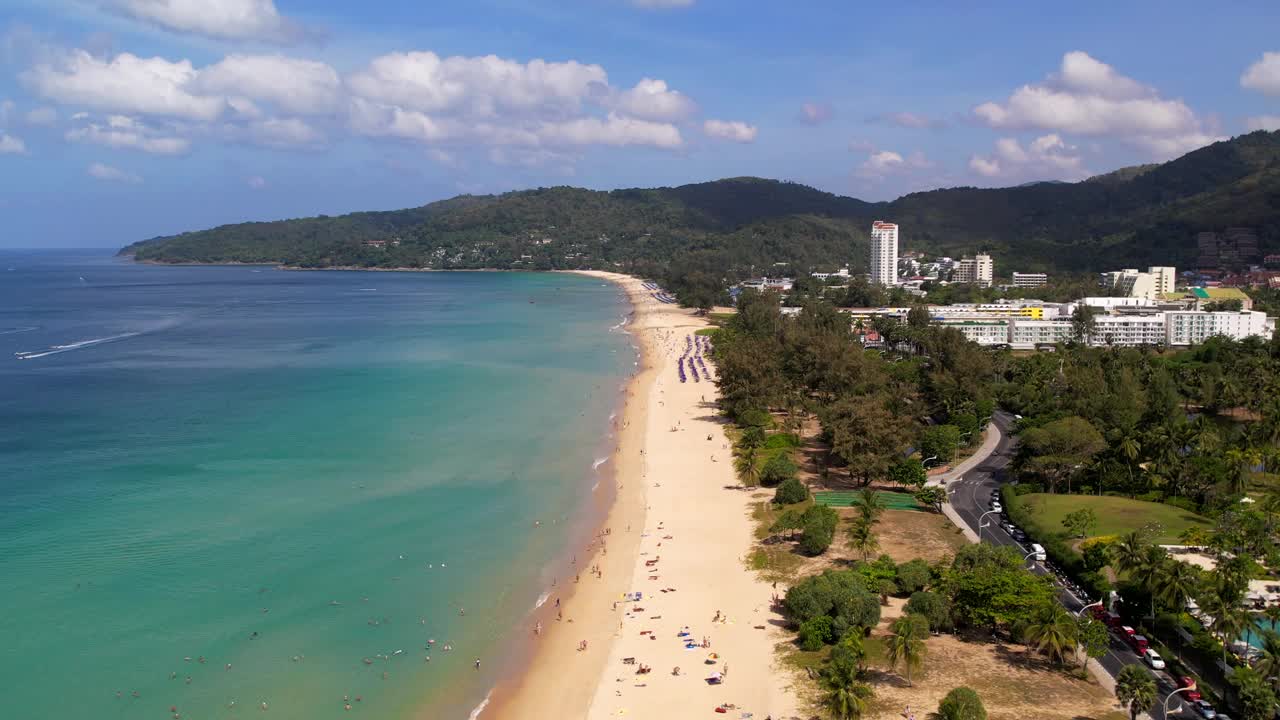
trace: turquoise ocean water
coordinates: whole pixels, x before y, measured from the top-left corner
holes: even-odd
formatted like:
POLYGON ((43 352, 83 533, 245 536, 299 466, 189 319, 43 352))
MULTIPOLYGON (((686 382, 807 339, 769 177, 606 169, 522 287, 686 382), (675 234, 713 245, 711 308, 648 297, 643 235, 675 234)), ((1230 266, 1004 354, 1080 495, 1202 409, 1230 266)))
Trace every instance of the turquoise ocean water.
POLYGON ((628 310, 618 289, 576 275, 301 272, 244 267, 146 267, 91 252, 1 253, 0 258, 0 624, 3 716, 18 718, 170 718, 172 706, 185 718, 351 718, 466 717, 501 671, 510 640, 528 635, 525 621, 596 494, 593 461, 608 454, 608 420, 636 357, 628 336, 614 329, 628 310))

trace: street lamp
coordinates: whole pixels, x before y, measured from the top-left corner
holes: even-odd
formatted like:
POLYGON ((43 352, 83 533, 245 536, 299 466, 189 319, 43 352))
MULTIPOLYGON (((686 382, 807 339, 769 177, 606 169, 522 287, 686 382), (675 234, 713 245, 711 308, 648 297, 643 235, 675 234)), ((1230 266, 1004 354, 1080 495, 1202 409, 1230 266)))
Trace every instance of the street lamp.
POLYGON ((1169 702, 1173 696, 1179 693, 1191 691, 1195 689, 1194 685, 1189 687, 1179 688, 1168 694, 1165 699, 1162 706, 1164 714, 1167 718, 1169 711, 1169 702))
POLYGON ((1076 616, 1079 617, 1083 614, 1083 612, 1091 607, 1098 606, 1102 606, 1104 603, 1100 600, 1086 605, 1076 612, 1076 616))
POLYGON ((981 539, 981 532, 984 527, 988 527, 990 523, 984 523, 983 520, 986 516, 997 513, 999 511, 992 510, 982 514, 979 518, 978 528, 979 540, 980 543, 981 539))
POLYGON ((930 461, 936 460, 938 456, 934 455, 927 458, 922 461, 922 466, 927 468, 930 461))

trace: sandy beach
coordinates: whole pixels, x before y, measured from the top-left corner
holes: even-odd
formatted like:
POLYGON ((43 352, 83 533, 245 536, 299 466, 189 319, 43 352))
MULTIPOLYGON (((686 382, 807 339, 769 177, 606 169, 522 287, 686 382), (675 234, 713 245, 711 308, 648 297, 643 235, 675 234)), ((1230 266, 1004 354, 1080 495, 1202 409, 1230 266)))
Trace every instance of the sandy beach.
POLYGON ((799 714, 789 672, 775 661, 774 644, 786 638, 770 605, 774 589, 748 569, 744 560, 752 545, 751 493, 736 488, 731 450, 714 408, 715 386, 709 381, 679 383, 675 364, 684 351, 685 337, 708 324, 687 310, 656 302, 637 279, 598 271, 589 275, 619 284, 628 294, 636 311, 628 327, 641 349, 640 371, 631 381, 618 422, 618 444, 613 458, 618 494, 596 541, 574 558, 578 578, 568 578, 551 592, 527 672, 498 686, 480 717, 510 719, 638 717, 643 718, 703 717, 728 704, 727 717, 782 718, 799 714), (726 673, 722 684, 712 685, 706 680, 713 672, 726 673), (625 593, 641 592, 639 602, 624 601, 625 593), (652 671, 639 675, 642 664, 652 671))

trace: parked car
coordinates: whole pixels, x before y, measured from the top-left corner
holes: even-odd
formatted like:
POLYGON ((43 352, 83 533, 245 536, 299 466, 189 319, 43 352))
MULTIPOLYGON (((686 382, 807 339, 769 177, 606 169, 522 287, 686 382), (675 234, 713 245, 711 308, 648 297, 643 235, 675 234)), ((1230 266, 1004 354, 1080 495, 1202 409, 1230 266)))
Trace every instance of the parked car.
POLYGON ((1193 701, 1192 706, 1200 716, 1206 720, 1215 720, 1218 716, 1212 705, 1203 699, 1193 701))
MULTIPOLYGON (((1152 669, 1159 670, 1165 669, 1166 665, 1162 657, 1153 649, 1148 649, 1143 656, 1145 661, 1152 669)), ((1140 638, 1143 636, 1136 636, 1140 638)))
POLYGON ((1105 621, 1110 629, 1118 632, 1123 626, 1123 622, 1119 615, 1108 613, 1105 621))
POLYGON ((1034 558, 1036 561, 1043 562, 1047 559, 1047 555, 1043 546, 1033 543, 1031 546, 1031 552, 1034 553, 1034 558))
POLYGON ((993 498, 991 501, 989 506, 991 511, 999 513, 1003 511, 1002 505, 998 499, 993 498))
POLYGON ((1176 684, 1178 689, 1189 688, 1191 689, 1181 694, 1189 702, 1193 702, 1201 699, 1202 695, 1198 690, 1196 681, 1189 676, 1184 675, 1177 678, 1176 684))
POLYGON ((1121 625, 1118 630, 1127 643, 1131 637, 1137 634, 1135 629, 1129 626, 1125 625, 1121 625))

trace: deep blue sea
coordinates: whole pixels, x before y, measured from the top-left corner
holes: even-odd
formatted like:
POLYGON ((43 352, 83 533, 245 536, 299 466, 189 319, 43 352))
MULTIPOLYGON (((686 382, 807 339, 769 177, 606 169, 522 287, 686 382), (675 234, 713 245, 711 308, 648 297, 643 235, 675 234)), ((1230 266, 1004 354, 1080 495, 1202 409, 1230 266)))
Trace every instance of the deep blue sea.
POLYGON ((86 719, 181 718, 373 718, 466 717, 501 672, 512 639, 528 635, 527 617, 600 491, 592 461, 608 454, 609 419, 636 358, 630 339, 616 328, 628 310, 620 291, 597 280, 567 274, 290 272, 263 267, 169 267, 136 265, 103 252, 0 252, 0 671, 4 717, 86 719))

